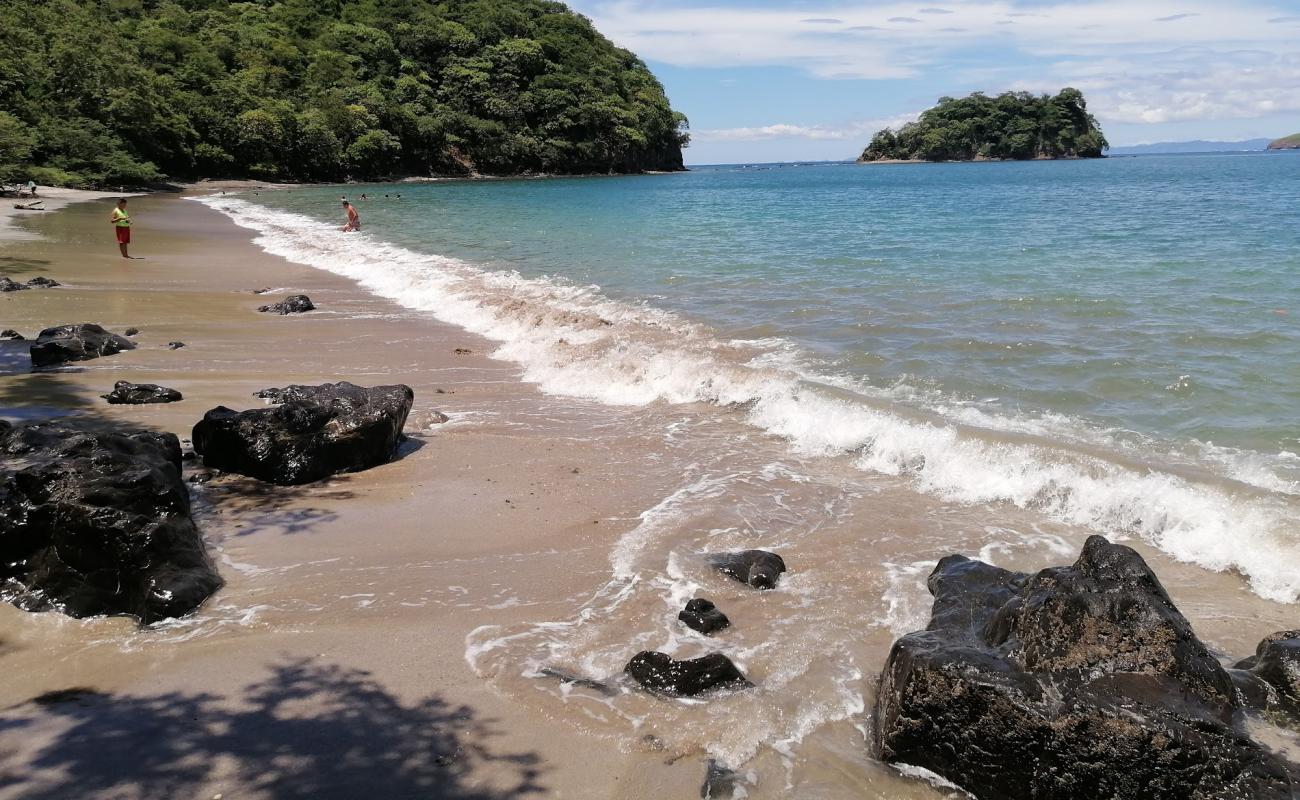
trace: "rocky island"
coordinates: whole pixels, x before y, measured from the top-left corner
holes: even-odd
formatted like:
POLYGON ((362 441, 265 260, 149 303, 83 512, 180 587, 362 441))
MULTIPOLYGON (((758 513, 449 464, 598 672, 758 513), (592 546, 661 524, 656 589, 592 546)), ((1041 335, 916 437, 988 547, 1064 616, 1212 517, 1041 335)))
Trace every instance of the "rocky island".
POLYGON ((1095 118, 1089 113, 1082 93, 1072 88, 1066 88, 1054 96, 1033 94, 1026 92, 1007 92, 993 97, 977 92, 960 99, 942 97, 936 106, 922 113, 918 119, 895 130, 887 128, 877 132, 859 159, 859 163, 890 161, 932 161, 1025 160, 1099 158, 1109 146, 1095 118))
POLYGON ((1266 149, 1271 150, 1300 150, 1300 133, 1280 138, 1271 142, 1266 149))

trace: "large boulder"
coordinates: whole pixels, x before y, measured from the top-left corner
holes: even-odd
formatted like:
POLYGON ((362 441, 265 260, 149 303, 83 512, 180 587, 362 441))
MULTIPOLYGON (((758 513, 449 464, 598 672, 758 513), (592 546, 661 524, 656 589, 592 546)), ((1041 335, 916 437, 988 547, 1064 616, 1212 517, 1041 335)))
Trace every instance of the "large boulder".
POLYGON ((736 580, 762 590, 773 589, 782 573, 786 572, 786 566, 780 555, 760 550, 749 550, 735 553, 720 554, 709 556, 709 563, 716 570, 736 580))
POLYGON ((183 399, 182 393, 177 390, 153 384, 136 384, 125 381, 117 381, 112 392, 101 396, 110 404, 127 404, 134 405, 178 402, 183 399))
POLYGON ((194 610, 221 585, 190 512, 189 494, 181 479, 179 443, 175 435, 142 431, 93 431, 51 423, 16 426, 0 421, 0 570, 4 598, 28 610, 56 609, 75 617, 109 614, 133 615, 145 623, 182 615, 194 610))
POLYGON ((1030 576, 954 555, 941 560, 928 581, 935 600, 929 627, 895 641, 882 676, 874 717, 873 742, 882 760, 929 769, 983 800, 1094 798, 1158 800, 1210 800, 1214 798, 1291 798, 1297 787, 1286 763, 1245 735, 1233 680, 1196 635, 1137 552, 1094 535, 1074 565, 1047 569, 1030 576))
POLYGON ((716 690, 746 688, 754 686, 740 671, 729 658, 720 653, 712 653, 701 658, 679 661, 662 652, 644 651, 633 657, 625 667, 625 672, 646 690, 662 694, 691 697, 716 690))
POLYGON ((128 339, 108 331, 96 324, 72 324, 42 330, 29 350, 33 367, 42 367, 97 358, 135 349, 136 345, 128 339))
POLYGON ((258 395, 277 404, 271 407, 238 412, 222 406, 208 412, 192 431, 193 446, 208 467, 242 474, 280 485, 298 485, 320 480, 336 473, 366 469, 391 461, 402 438, 402 431, 413 402, 414 392, 406 385, 365 388, 344 382, 317 386, 297 386, 265 390, 258 395))

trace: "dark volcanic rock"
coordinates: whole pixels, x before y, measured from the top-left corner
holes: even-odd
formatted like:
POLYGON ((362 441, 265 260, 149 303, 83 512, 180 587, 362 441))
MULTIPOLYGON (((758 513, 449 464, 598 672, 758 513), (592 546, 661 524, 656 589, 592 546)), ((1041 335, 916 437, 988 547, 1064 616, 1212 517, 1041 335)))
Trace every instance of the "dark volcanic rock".
POLYGON ((1031 577, 954 555, 941 560, 928 581, 934 601, 930 626, 895 641, 882 676, 874 718, 873 741, 883 761, 929 768, 982 800, 1096 798, 1146 800, 1210 800, 1214 798, 1291 798, 1296 788, 1287 764, 1245 735, 1232 678, 1196 637, 1146 564, 1133 550, 1093 536, 1074 566, 1046 569, 1031 577))
POLYGON ((716 653, 692 660, 677 661, 662 652, 644 651, 633 657, 625 668, 625 672, 646 689, 655 692, 679 696, 694 696, 717 689, 746 688, 754 686, 724 654, 716 653))
POLYGON ((737 553, 711 556, 708 560, 713 568, 734 579, 759 589, 771 589, 775 587, 780 575, 787 570, 782 558, 775 554, 760 550, 750 550, 737 553))
POLYGON ((31 361, 34 367, 50 366, 70 362, 87 360, 135 349, 136 345, 124 337, 114 334, 95 324, 73 324, 46 329, 40 332, 36 341, 30 348, 31 361))
POLYGON ((19 333, 12 329, 6 329, 0 332, 0 340, 17 341, 23 341, 26 339, 19 333))
POLYGON ((261 312, 274 312, 282 315, 309 312, 316 308, 308 296, 304 295, 293 295, 276 304, 263 306, 257 309, 261 312))
POLYGON ((191 612, 221 585, 191 516, 188 492, 181 479, 179 442, 174 435, 141 431, 91 432, 53 423, 13 426, 0 421, 0 567, 4 598, 27 610, 57 609, 76 617, 104 614, 130 614, 146 623, 191 612))
POLYGON ((184 398, 179 391, 153 384, 135 384, 125 381, 117 381, 112 392, 101 396, 111 404, 145 404, 178 402, 184 398))
POLYGON ((39 276, 29 280, 26 285, 30 287, 51 288, 62 286, 59 282, 44 276, 39 276))
POLYGON ((168 343, 167 347, 171 350, 175 350, 183 348, 186 346, 185 343, 178 341, 173 341, 168 343))
POLYGON ((30 289, 27 285, 17 282, 6 276, 0 276, 0 293, 5 293, 30 289))
POLYGON ((1256 654, 1236 664, 1237 670, 1249 670, 1249 674, 1262 681, 1274 690, 1268 694, 1263 705, 1256 707, 1269 708, 1278 707, 1293 714, 1300 713, 1300 630, 1290 630, 1271 634, 1259 643, 1256 654))
POLYGON ((705 779, 700 789, 700 797, 704 800, 733 800, 742 784, 741 776, 733 770, 724 766, 713 759, 708 759, 705 779))
POLYGON ((124 335, 128 337, 133 337, 139 334, 140 330, 134 327, 130 327, 125 330, 124 335))
POLYGON ((696 598, 689 601, 683 611, 679 612, 678 619, 691 628, 705 635, 709 635, 730 625, 729 619, 709 600, 701 598, 696 598))
POLYGON ((346 382, 316 386, 298 386, 260 391, 257 395, 279 404, 272 407, 238 412, 221 406, 208 412, 193 430, 193 445, 208 467, 241 474, 282 485, 296 485, 320 480, 335 473, 367 469, 391 461, 402 436, 402 430, 413 402, 413 391, 404 385, 363 388, 346 382))

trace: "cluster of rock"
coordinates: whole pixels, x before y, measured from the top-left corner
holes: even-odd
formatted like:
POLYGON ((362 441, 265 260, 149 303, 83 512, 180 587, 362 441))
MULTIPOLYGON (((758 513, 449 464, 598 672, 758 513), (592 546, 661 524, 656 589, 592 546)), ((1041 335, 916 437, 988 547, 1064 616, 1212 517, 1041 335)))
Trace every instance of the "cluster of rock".
POLYGON ((85 323, 58 326, 42 330, 30 348, 30 356, 33 368, 56 366, 67 363, 94 359, 136 349, 137 345, 127 338, 110 332, 96 324, 85 323))
POLYGON ((980 799, 1091 797, 1196 800, 1216 798, 1293 798, 1300 789, 1294 766, 1247 734, 1242 711, 1249 708, 1294 712, 1300 696, 1300 632, 1288 631, 1265 638, 1256 655, 1226 670, 1194 633, 1138 553, 1094 535, 1073 566, 1049 568, 1033 575, 1012 572, 954 554, 940 561, 928 582, 934 601, 929 627, 895 641, 882 675, 874 717, 873 744, 883 761, 927 768, 980 799))
POLYGON ((181 392, 154 384, 137 384, 119 380, 114 386, 113 391, 101 396, 110 404, 127 404, 131 405, 165 403, 180 402, 183 398, 181 392))
MULTIPOLYGON (((667 654, 655 651, 644 651, 635 655, 624 668, 624 672, 643 688, 652 692, 674 696, 691 697, 718 690, 748 688, 753 686, 729 658, 720 652, 689 660, 674 660, 667 654)), ((786 567, 780 556, 761 550, 748 551, 710 556, 709 563, 718 572, 760 590, 773 589, 786 567)), ((730 621, 712 602, 704 598, 693 598, 677 616, 684 624, 706 636, 730 626, 730 621)))
POLYGON ((62 285, 54 280, 43 276, 39 276, 31 279, 25 283, 21 283, 6 276, 0 276, 0 293, 6 293, 27 290, 34 288, 53 288, 62 285))

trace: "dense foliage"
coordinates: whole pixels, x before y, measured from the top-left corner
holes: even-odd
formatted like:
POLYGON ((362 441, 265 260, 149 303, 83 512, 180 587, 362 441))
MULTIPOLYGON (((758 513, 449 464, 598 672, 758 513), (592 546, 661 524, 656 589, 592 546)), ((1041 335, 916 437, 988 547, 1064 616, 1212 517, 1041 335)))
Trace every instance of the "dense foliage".
POLYGON ((906 124, 898 130, 884 129, 875 135, 859 160, 905 159, 933 161, 991 159, 1082 158, 1101 157, 1108 144, 1095 118, 1088 113, 1083 95, 1077 89, 1067 88, 1055 96, 1036 96, 1026 92, 1007 92, 992 98, 979 92, 960 99, 942 97, 936 106, 922 113, 916 122, 906 124))
MULTIPOLYGON (((1268 149, 1276 150, 1289 149, 1300 149, 1300 133, 1289 136, 1283 137, 1273 141, 1268 145, 1268 149)), ((0 136, 2 136, 3 132, 0 132, 0 136)))
POLYGON ((686 119, 672 110, 659 83, 635 55, 608 42, 586 19, 549 0, 33 0, 6 3, 0 31, 0 179, 36 178, 40 183, 137 184, 168 176, 322 180, 412 174, 621 172, 681 168, 686 119))

